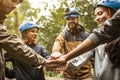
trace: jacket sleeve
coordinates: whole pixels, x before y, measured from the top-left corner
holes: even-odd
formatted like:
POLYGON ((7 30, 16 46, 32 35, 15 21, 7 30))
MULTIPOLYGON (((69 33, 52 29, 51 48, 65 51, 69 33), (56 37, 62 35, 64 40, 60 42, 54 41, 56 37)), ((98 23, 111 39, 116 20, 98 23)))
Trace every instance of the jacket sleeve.
POLYGON ((61 52, 61 50, 64 44, 64 40, 63 33, 60 33, 57 38, 56 38, 52 48, 52 53, 57 52, 61 52))
POLYGON ((69 66, 68 70, 69 69, 79 68, 83 66, 93 57, 94 57, 95 53, 94 55, 94 49, 90 51, 85 53, 86 54, 83 54, 77 57, 72 59, 73 60, 68 61, 69 66))
POLYGON ((114 15, 112 18, 108 20, 104 23, 103 27, 102 27, 98 30, 99 29, 95 29, 93 32, 88 38, 92 40, 92 41, 96 46, 100 44, 102 44, 106 42, 109 42, 115 39, 120 36, 120 8, 114 15))
POLYGON ((46 60, 42 57, 39 55, 35 54, 35 52, 21 41, 17 36, 10 34, 8 30, 4 29, 2 25, 0 27, 0 48, 2 48, 7 51, 9 56, 10 56, 16 60, 26 65, 35 67, 41 65, 39 64, 44 64, 46 60))

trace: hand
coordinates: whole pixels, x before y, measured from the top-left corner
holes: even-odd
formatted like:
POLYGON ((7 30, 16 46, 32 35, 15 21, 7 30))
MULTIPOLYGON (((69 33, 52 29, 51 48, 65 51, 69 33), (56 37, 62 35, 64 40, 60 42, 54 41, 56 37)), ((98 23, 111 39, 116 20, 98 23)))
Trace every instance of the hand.
POLYGON ((49 67, 51 68, 47 67, 46 66, 45 70, 55 72, 60 73, 60 71, 64 71, 68 69, 69 69, 69 64, 62 64, 56 67, 51 67, 53 68, 49 67))
POLYGON ((62 64, 54 69, 56 71, 64 71, 68 69, 69 68, 69 64, 68 63, 66 64, 62 64))
POLYGON ((59 66, 61 64, 55 63, 53 62, 56 62, 56 59, 47 59, 44 65, 46 67, 51 68, 59 66))
POLYGON ((54 59, 49 60, 51 59, 45 61, 47 62, 43 65, 47 68, 44 68, 48 71, 49 71, 59 72, 60 70, 56 68, 58 67, 66 64, 53 63, 57 61, 55 59, 53 60, 54 59))
POLYGON ((62 64, 66 64, 67 62, 65 56, 65 55, 62 56, 56 59, 48 59, 46 62, 46 66, 49 66, 54 67, 58 66, 62 64))
POLYGON ((64 57, 66 56, 61 56, 60 58, 56 59, 50 59, 46 60, 45 64, 43 65, 50 68, 51 67, 57 67, 61 65, 63 65, 67 63, 67 60, 66 62, 64 57))
POLYGON ((66 64, 67 63, 66 59, 66 55, 64 55, 56 59, 56 63, 62 64, 66 64))
POLYGON ((58 52, 54 52, 53 54, 52 52, 50 59, 56 59, 62 56, 62 53, 58 52))

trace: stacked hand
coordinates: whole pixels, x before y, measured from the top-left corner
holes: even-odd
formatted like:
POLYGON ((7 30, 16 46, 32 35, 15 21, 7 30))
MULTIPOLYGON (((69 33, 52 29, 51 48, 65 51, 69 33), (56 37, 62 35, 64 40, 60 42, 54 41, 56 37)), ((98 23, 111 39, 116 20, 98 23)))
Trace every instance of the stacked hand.
POLYGON ((59 53, 58 52, 56 56, 56 53, 53 53, 50 58, 46 61, 45 65, 47 70, 50 69, 48 70, 54 71, 52 70, 56 71, 60 70, 64 70, 68 68, 68 66, 67 62, 64 57, 65 57, 65 56, 59 53), (54 54, 55 54, 55 55, 54 56, 54 54))

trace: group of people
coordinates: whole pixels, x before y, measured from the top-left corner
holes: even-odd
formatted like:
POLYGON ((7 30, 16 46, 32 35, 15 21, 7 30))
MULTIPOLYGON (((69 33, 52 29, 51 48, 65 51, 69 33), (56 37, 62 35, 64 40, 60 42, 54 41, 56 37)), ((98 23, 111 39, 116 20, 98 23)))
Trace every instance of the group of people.
MULTIPOLYGON (((101 1, 95 5, 94 10, 95 16, 96 16, 95 20, 100 28, 94 30, 92 34, 85 40, 74 49, 65 55, 53 56, 58 60, 54 60, 50 62, 58 65, 56 70, 69 70, 74 69, 80 67, 78 68, 82 69, 82 66, 86 64, 93 56, 94 58, 94 80, 119 80, 120 78, 120 72, 119 70, 120 66, 119 61, 120 63, 119 57, 120 59, 120 36, 120 31, 119 27, 120 23, 120 1, 114 0, 103 0, 101 1), (67 61, 73 58, 76 57, 76 59, 74 62, 70 61, 67 64, 67 61), (83 56, 85 57, 81 59, 81 56, 83 56), (90 50, 92 51, 89 51, 90 50)), ((77 80, 76 78, 75 80, 77 80)))
MULTIPOLYGON (((118 69, 119 67, 118 68, 119 62, 119 52, 120 54, 119 49, 120 49, 119 46, 120 42, 119 37, 118 39, 113 41, 114 42, 106 43, 105 43, 86 53, 77 57, 76 60, 76 62, 74 61, 75 62, 69 61, 66 66, 67 67, 63 66, 63 70, 68 69, 66 70, 71 70, 77 68, 83 69, 82 68, 82 66, 86 64, 90 59, 94 57, 94 79, 97 80, 119 80, 119 76, 120 74, 118 69), (81 56, 84 56, 83 60, 82 58, 81 60, 81 56), (117 57, 118 55, 118 59, 117 57), (113 64, 111 63, 113 62, 113 64), (112 59, 112 62, 111 61, 112 59)), ((95 4, 94 11, 96 17, 95 20, 98 24, 99 27, 103 28, 103 25, 106 20, 112 17, 115 12, 120 8, 120 2, 118 2, 114 0, 115 1, 111 1, 107 2, 108 1, 103 1, 99 2, 96 6, 95 4)), ((94 36, 92 38, 90 37, 88 38, 94 41, 94 36)), ((61 69, 62 68, 58 69, 61 70, 61 69)))
POLYGON ((100 28, 96 29, 94 29, 92 35, 87 32, 86 32, 83 26, 79 24, 79 15, 80 15, 77 9, 75 8, 67 8, 65 11, 64 17, 66 21, 66 25, 65 28, 58 36, 55 40, 54 44, 53 45, 52 52, 51 56, 42 46, 37 44, 37 39, 38 33, 40 26, 35 23, 30 21, 26 21, 21 24, 19 29, 21 33, 22 37, 23 40, 12 34, 6 29, 4 27, 3 23, 6 18, 6 14, 7 15, 20 3, 24 1, 22 0, 0 0, 0 80, 5 80, 5 75, 10 78, 16 78, 16 80, 45 80, 43 68, 45 65, 46 69, 48 67, 52 69, 53 68, 56 70, 62 70, 61 75, 62 73, 62 80, 120 80, 120 70, 119 72, 120 64, 119 66, 120 62, 119 60, 120 56, 120 26, 119 28, 120 22, 120 1, 116 0, 103 0, 97 3, 94 8, 94 12, 96 17, 95 20, 100 28), (5 68, 5 61, 12 61, 13 67, 12 75, 10 72, 9 74, 9 69, 5 68), (91 69, 91 61, 93 57, 94 59, 94 77, 92 76, 91 69))

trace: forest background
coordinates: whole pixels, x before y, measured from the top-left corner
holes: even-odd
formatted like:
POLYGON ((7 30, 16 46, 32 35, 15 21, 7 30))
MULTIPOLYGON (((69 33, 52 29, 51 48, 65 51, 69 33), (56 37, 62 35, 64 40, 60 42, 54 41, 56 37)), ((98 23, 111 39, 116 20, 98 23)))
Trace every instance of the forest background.
MULTIPOLYGON (((49 0, 44 0, 44 2, 43 2, 36 3, 42 6, 38 7, 32 7, 30 1, 28 0, 24 0, 24 2, 19 5, 18 6, 14 11, 9 14, 7 19, 5 21, 4 25, 6 25, 9 30, 14 34, 15 34, 19 37, 20 37, 19 26, 23 21, 33 21, 40 25, 41 28, 40 29, 38 37, 38 43, 46 48, 49 53, 51 54, 52 47, 55 39, 64 27, 65 25, 64 13, 64 9, 68 7, 74 7, 78 9, 80 13, 80 21, 79 23, 84 26, 85 30, 91 33, 93 29, 97 27, 97 25, 94 20, 94 9, 93 11, 94 4, 99 0, 50 0, 50 2, 47 1, 49 0), (54 1, 58 2, 54 4, 54 3, 52 4, 50 3, 54 2, 54 1), (51 4, 51 6, 51 8, 50 9, 49 4, 51 4)), ((48 72, 48 76, 56 76, 56 74, 51 74, 53 73, 48 72)), ((12 67, 11 66, 10 63, 8 66, 12 67)))

